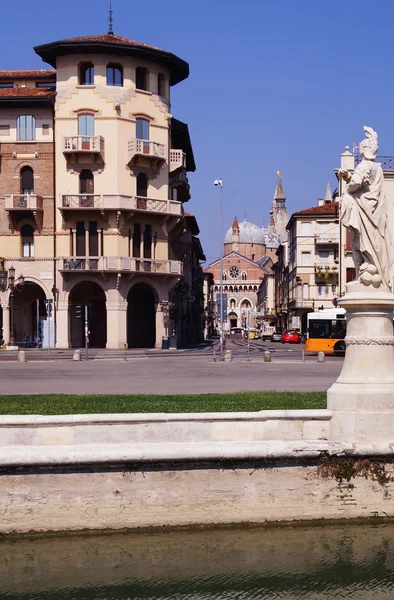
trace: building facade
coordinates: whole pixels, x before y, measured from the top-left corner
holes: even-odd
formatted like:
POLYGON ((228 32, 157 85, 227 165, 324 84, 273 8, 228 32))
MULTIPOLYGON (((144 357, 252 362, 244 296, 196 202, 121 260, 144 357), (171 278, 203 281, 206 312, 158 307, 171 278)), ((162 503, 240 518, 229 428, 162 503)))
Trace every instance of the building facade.
POLYGON ((325 198, 319 200, 318 206, 313 207, 293 213, 287 226, 289 236, 288 241, 288 326, 300 328, 304 333, 306 329, 306 313, 322 308, 332 308, 334 298, 338 297, 339 287, 339 203, 332 200, 331 190, 328 186, 325 198))
MULTIPOLYGON (((258 297, 258 293, 262 280, 268 275, 273 276, 272 266, 276 259, 276 251, 281 242, 286 240, 287 234, 285 227, 288 218, 285 196, 282 183, 282 173, 278 171, 278 179, 270 211, 270 221, 269 228, 259 226, 246 220, 239 222, 235 216, 232 226, 226 232, 223 251, 223 274, 225 301, 227 305, 227 316, 223 328, 228 331, 232 327, 245 327, 248 321, 248 312, 257 312, 259 306, 264 304, 267 320, 273 316, 274 306, 274 288, 273 281, 258 297), (276 232, 277 228, 281 235, 276 232)), ((217 260, 206 269, 214 275, 214 288, 216 296, 220 293, 220 260, 217 260)))
POLYGON ((202 276, 196 263, 203 258, 202 250, 183 209, 183 203, 191 198, 187 172, 196 169, 187 125, 175 119, 170 112, 170 88, 188 77, 188 64, 171 53, 109 33, 105 35, 66 39, 36 47, 35 51, 52 69, 44 71, 0 72, 0 254, 5 275, 13 266, 17 282, 22 273, 26 283, 12 291, 6 277, 2 277, 1 299, 3 336, 6 345, 12 336, 19 345, 26 339, 42 337, 42 326, 53 327, 52 339, 59 348, 84 346, 84 323, 80 316, 81 307, 88 306, 90 339, 91 346, 112 348, 161 346, 162 337, 178 330, 184 342, 188 336, 187 327, 173 322, 169 315, 173 304, 182 314, 199 313, 200 326, 189 335, 196 340, 203 330, 202 276), (48 300, 52 302, 52 323, 47 313, 48 300), (13 314, 9 314, 12 295, 13 314))

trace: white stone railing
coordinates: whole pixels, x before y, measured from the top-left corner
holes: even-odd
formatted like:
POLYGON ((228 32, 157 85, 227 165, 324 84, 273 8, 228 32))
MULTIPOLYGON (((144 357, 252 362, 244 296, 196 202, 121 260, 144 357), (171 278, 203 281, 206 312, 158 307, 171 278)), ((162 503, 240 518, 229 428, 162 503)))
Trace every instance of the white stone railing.
POLYGON ((141 273, 166 274, 182 275, 182 265, 181 261, 153 259, 142 259, 130 257, 115 256, 113 257, 105 256, 107 257, 69 257, 61 259, 61 265, 60 269, 63 271, 80 272, 93 271, 123 271, 141 273))
POLYGON ((186 169, 186 155, 182 150, 178 149, 171 149, 170 152, 170 172, 172 172, 178 169, 182 168, 186 169))
POLYGON ((42 196, 33 195, 27 194, 12 194, 8 195, 5 195, 5 210, 30 210, 34 211, 43 209, 43 200, 42 196))
POLYGON ((67 136, 63 138, 63 153, 99 153, 104 157, 104 138, 101 136, 81 136, 67 136))
POLYGON ((153 199, 151 198, 122 195, 107 195, 85 194, 73 194, 71 195, 61 195, 59 202, 59 209, 81 210, 85 209, 106 210, 119 210, 140 211, 164 214, 182 215, 182 203, 174 200, 153 199))
POLYGON ((164 162, 167 158, 167 154, 166 145, 161 143, 156 142, 147 140, 142 140, 135 138, 128 141, 128 160, 129 162, 134 159, 135 156, 141 156, 150 157, 163 160, 164 162))

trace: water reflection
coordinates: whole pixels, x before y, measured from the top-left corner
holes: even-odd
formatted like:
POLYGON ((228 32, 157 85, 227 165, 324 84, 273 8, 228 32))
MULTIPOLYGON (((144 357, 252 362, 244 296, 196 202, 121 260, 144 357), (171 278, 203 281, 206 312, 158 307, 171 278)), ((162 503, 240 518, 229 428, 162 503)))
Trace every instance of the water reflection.
POLYGON ((279 528, 243 530, 149 534, 117 534, 96 536, 18 539, 0 541, 0 599, 15 600, 124 600, 128 599, 155 600, 219 600, 223 599, 258 600, 325 600, 330 599, 385 600, 394 597, 394 525, 374 527, 358 526, 298 528, 279 528))

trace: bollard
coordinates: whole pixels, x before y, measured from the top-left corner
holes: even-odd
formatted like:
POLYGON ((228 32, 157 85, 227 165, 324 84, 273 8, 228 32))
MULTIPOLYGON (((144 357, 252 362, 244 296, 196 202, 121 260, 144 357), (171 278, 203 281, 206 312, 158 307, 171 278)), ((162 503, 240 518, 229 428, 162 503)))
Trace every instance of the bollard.
POLYGON ((73 361, 80 361, 81 359, 81 354, 80 349, 75 349, 73 355, 73 361))
POLYGON ((224 361, 227 362, 231 362, 232 360, 232 351, 230 350, 225 350, 224 357, 224 361))
POLYGON ((126 361, 127 361, 127 346, 125 343, 124 345, 123 360, 126 361))
POLYGON ((26 352, 24 350, 20 350, 19 352, 18 350, 18 362, 23 363, 27 362, 26 361, 26 352))
POLYGON ((317 356, 317 362, 320 363, 324 363, 325 361, 325 353, 321 351, 320 351, 317 356))
POLYGON ((271 362, 271 352, 268 350, 267 349, 264 353, 264 362, 271 362))

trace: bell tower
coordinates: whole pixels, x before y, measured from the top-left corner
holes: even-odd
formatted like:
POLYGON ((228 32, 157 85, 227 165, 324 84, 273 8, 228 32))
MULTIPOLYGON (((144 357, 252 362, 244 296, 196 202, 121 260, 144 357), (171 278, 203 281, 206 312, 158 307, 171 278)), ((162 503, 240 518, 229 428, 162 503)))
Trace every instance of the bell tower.
POLYGON ((270 212, 270 216, 269 231, 276 234, 281 241, 285 241, 287 238, 286 226, 289 219, 289 215, 286 206, 286 198, 284 192, 282 181, 282 171, 277 171, 277 175, 278 177, 270 212))
POLYGON ((239 228, 239 224, 236 216, 235 215, 234 220, 232 226, 232 250, 235 251, 239 252, 240 233, 239 228))

